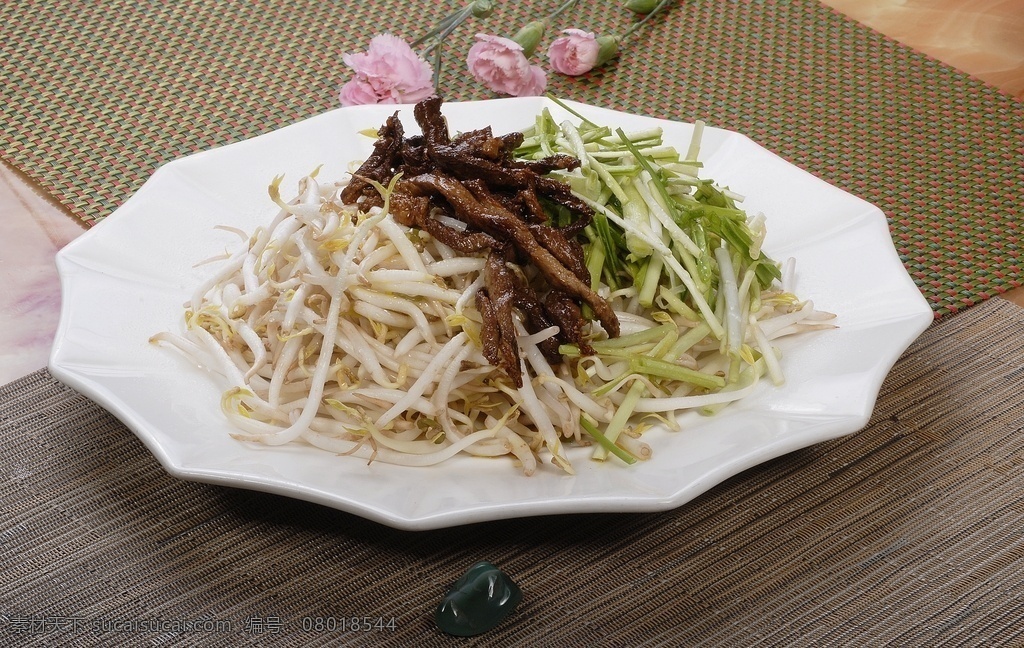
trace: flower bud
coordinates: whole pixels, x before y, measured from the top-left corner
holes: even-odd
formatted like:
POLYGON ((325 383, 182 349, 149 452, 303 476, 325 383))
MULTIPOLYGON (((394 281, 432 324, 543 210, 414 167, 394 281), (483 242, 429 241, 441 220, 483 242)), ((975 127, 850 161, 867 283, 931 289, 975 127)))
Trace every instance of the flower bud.
POLYGON ((494 3, 490 0, 475 0, 471 6, 471 12, 474 17, 479 18, 484 18, 488 17, 493 13, 494 3))
POLYGON ((658 5, 660 0, 627 0, 625 7, 631 11, 640 14, 647 14, 654 10, 654 8, 658 5))
POLYGON ((517 43, 523 48, 525 57, 529 58, 534 54, 545 33, 545 21, 537 20, 527 24, 516 33, 511 39, 517 43))
POLYGON ((597 60, 594 67, 601 66, 617 56, 619 49, 619 40, 617 37, 604 35, 597 38, 596 41, 599 46, 597 60))

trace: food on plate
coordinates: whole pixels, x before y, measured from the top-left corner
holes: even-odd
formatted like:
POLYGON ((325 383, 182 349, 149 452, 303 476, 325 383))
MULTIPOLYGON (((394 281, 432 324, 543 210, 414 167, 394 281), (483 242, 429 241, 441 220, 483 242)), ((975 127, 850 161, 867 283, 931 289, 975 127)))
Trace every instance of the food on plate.
POLYGON ((700 123, 684 155, 662 142, 660 129, 627 133, 577 118, 556 123, 547 109, 519 133, 495 134, 488 128, 452 134, 436 96, 413 107, 419 134, 407 135, 397 112, 379 128, 372 153, 346 178, 326 179, 316 170, 298 182, 298 197, 286 202, 281 195, 282 177, 274 179, 269 193, 280 209, 270 224, 242 237, 246 244, 195 290, 185 309, 185 334, 159 333, 152 340, 172 345, 225 380, 222 407, 240 440, 273 445, 301 442, 335 453, 412 466, 435 465, 457 455, 512 458, 529 475, 546 461, 572 474, 566 446, 592 445, 594 459, 633 463, 652 454, 642 432, 655 424, 678 428, 677 413, 692 409, 708 415, 756 390, 763 376, 780 385, 784 378, 775 338, 830 327, 830 317, 788 290, 788 273, 761 251, 766 219, 739 209, 740 196, 699 176, 700 123))
POLYGON ((390 117, 379 132, 374 152, 359 168, 340 195, 342 203, 359 206, 360 211, 383 207, 386 196, 375 187, 397 182, 387 196, 390 213, 399 224, 425 232, 458 253, 485 258, 483 284, 475 293, 474 303, 481 319, 481 347, 490 363, 503 369, 518 389, 523 383, 513 312, 517 308, 531 334, 557 325, 558 330, 539 343, 549 363, 559 363, 558 343, 580 343, 586 322, 580 310, 587 305, 610 337, 618 336, 619 322, 609 303, 592 288, 582 245, 575 239, 594 214, 592 208, 572 194, 569 184, 546 176, 555 169, 572 170, 579 166, 579 159, 556 153, 531 162, 513 158, 523 138, 521 132, 495 138, 488 128, 450 137, 437 96, 418 103, 413 111, 423 135, 406 139, 397 116, 390 117), (545 201, 569 214, 565 227, 554 226, 545 210, 545 201))

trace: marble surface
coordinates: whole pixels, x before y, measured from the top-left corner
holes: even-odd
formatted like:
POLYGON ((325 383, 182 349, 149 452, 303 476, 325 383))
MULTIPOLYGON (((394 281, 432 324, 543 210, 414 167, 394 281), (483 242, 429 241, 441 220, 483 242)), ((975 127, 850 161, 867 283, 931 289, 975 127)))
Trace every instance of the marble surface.
MULTIPOLYGON (((5 287, 0 297, 0 385, 45 366, 57 324, 60 302, 59 280, 54 265, 54 254, 86 229, 8 167, 0 164, 0 285, 5 287)), ((821 0, 825 4, 890 37, 972 75, 1024 101, 1024 0, 821 0)), ((1024 306, 1024 288, 1003 296, 1024 306)))
POLYGON ((8 167, 0 164, 0 285, 5 287, 0 296, 0 385, 45 366, 57 324, 60 305, 60 287, 54 259, 57 250, 87 230, 80 222, 52 204, 8 167))

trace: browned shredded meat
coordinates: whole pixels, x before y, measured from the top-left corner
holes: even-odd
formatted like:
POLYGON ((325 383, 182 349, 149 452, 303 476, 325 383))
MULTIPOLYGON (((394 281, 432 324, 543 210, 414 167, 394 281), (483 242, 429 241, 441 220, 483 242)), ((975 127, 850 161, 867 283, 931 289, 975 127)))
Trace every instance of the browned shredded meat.
POLYGON ((522 374, 513 316, 516 280, 500 253, 492 251, 488 254, 484 272, 484 287, 476 294, 476 303, 483 317, 481 336, 483 351, 490 363, 503 369, 518 387, 522 387, 522 374))
POLYGON ((388 118, 378 131, 378 138, 375 143, 373 152, 361 166, 355 176, 342 192, 341 199, 346 204, 356 203, 362 196, 378 202, 382 199, 368 180, 375 180, 386 185, 394 175, 394 164, 404 142, 404 131, 397 112, 388 118))
POLYGON ((493 202, 477 200, 467 186, 450 176, 439 174, 423 174, 407 181, 420 188, 431 189, 442 195, 454 209, 456 216, 473 227, 501 240, 507 240, 533 264, 553 287, 560 288, 576 296, 588 304, 595 312, 608 334, 615 337, 618 333, 618 321, 609 304, 576 275, 562 264, 534 235, 529 225, 519 217, 493 202))
POLYGON ((546 175, 555 170, 575 170, 580 160, 560 154, 536 161, 514 160, 514 150, 524 142, 522 132, 495 136, 489 127, 451 136, 441 109, 442 100, 435 96, 416 104, 413 113, 422 135, 407 138, 396 112, 380 127, 374 149, 342 193, 342 201, 366 209, 384 202, 369 180, 386 185, 399 173, 403 174, 390 198, 390 208, 398 222, 424 230, 440 242, 463 254, 485 253, 484 285, 475 300, 483 321, 481 337, 485 358, 504 371, 518 388, 522 386, 522 371, 512 311, 517 309, 531 334, 557 324, 560 333, 539 345, 546 358, 553 363, 559 362, 558 344, 571 343, 589 350, 583 306, 588 306, 609 336, 618 336, 619 322, 609 304, 590 287, 591 281, 578 235, 594 216, 590 207, 574 196, 566 183, 546 175), (545 202, 566 208, 574 217, 567 226, 555 227, 545 209, 545 202), (466 223, 464 232, 436 218, 440 213, 466 223))

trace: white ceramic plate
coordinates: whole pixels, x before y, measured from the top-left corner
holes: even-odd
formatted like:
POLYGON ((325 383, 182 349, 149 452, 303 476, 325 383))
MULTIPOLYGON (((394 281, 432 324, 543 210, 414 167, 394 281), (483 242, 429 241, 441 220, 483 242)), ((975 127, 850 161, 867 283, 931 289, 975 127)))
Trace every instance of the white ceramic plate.
MULTIPOLYGON (((400 467, 334 455, 305 446, 259 447, 233 440, 219 408, 221 389, 214 378, 170 350, 147 343, 151 334, 181 328, 183 302, 214 267, 193 264, 237 245, 237 236, 212 228, 224 224, 248 231, 268 222, 278 210, 268 197, 267 184, 284 172, 283 194, 295 190, 297 180, 322 163, 321 177, 342 177, 350 161, 367 156, 372 141, 356 132, 380 126, 395 106, 366 106, 336 110, 256 138, 184 158, 163 166, 123 206, 57 255, 63 295, 60 324, 48 366, 54 376, 104 406, 136 433, 170 473, 180 478, 273 492, 324 504, 399 528, 430 529, 493 519, 561 513, 657 511, 679 506, 736 473, 784 453, 859 430, 868 422, 882 381, 900 354, 932 322, 933 314, 896 255, 883 214, 877 208, 798 169, 739 134, 711 128, 705 131, 701 155, 707 176, 746 196, 745 209, 766 214, 769 234, 764 248, 776 259, 796 257, 796 293, 838 316, 839 328, 782 341, 786 385, 776 389, 766 381, 756 393, 713 418, 698 419, 682 431, 652 430, 645 437, 654 449, 654 458, 629 468, 617 461, 593 463, 586 448, 570 453, 578 474, 570 477, 550 466, 527 479, 508 461, 461 457, 431 469, 400 467)), ((492 125, 497 135, 524 128, 545 105, 559 118, 563 111, 546 99, 527 98, 444 104, 451 129, 462 131, 492 125)), ((574 109, 598 123, 632 129, 661 125, 667 142, 685 151, 693 127, 574 104, 574 109)), ((409 106, 402 108, 402 121, 411 132, 415 125, 409 106)))

